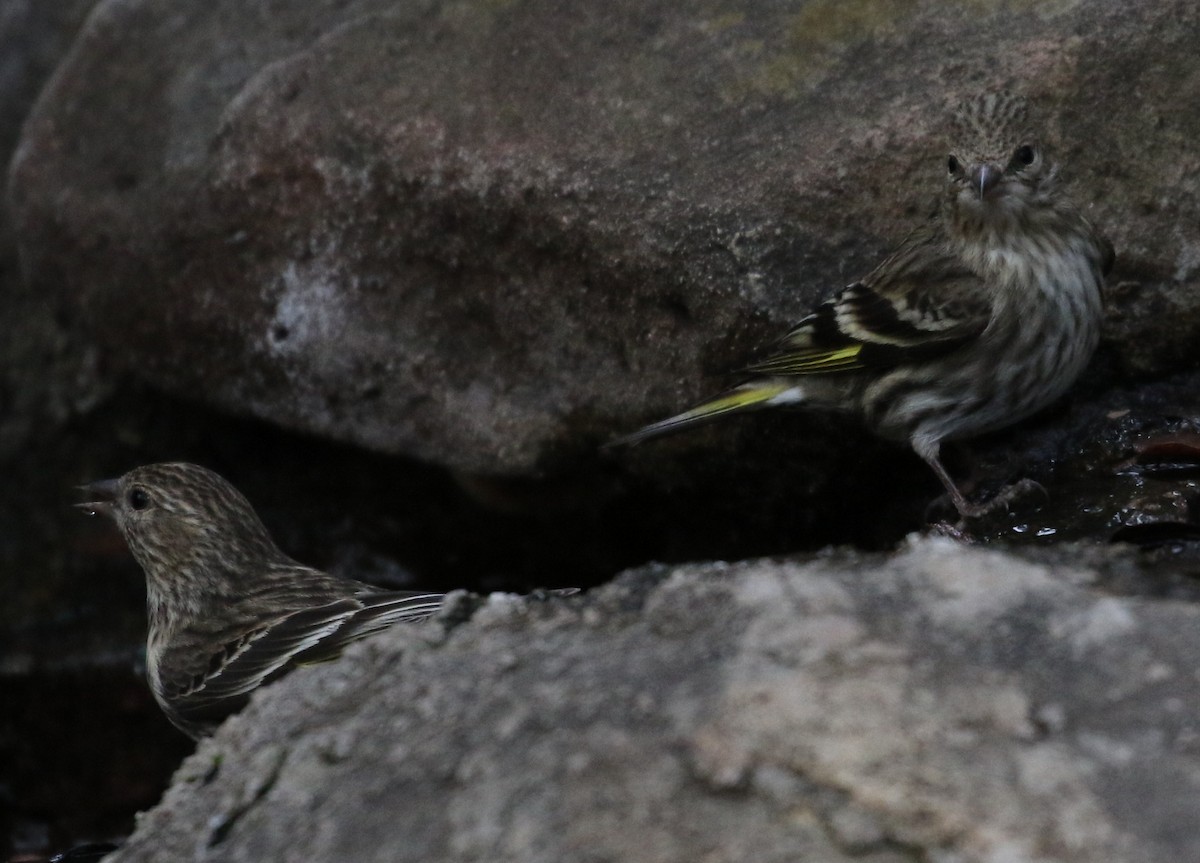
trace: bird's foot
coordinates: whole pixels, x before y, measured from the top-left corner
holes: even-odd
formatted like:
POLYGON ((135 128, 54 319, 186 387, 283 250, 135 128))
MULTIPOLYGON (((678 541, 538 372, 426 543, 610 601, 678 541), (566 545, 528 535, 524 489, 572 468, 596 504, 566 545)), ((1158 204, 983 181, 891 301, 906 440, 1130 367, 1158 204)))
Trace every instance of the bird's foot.
POLYGON ((972 540, 967 528, 968 521, 981 518, 1002 510, 1006 512, 1014 501, 1032 492, 1037 492, 1048 499, 1049 495, 1042 485, 1033 480, 1025 478, 1003 488, 989 500, 977 504, 969 502, 960 494, 944 494, 932 501, 926 509, 925 518, 930 525, 930 533, 965 541, 972 540), (959 518, 954 524, 947 516, 956 512, 959 518))
POLYGON ((959 513, 964 520, 980 518, 1001 510, 1007 511, 1012 503, 1017 499, 1033 492, 1039 492, 1045 499, 1049 499, 1048 491, 1039 483, 1029 478, 1024 478, 1005 487, 989 500, 979 504, 972 504, 965 501, 956 502, 959 513))

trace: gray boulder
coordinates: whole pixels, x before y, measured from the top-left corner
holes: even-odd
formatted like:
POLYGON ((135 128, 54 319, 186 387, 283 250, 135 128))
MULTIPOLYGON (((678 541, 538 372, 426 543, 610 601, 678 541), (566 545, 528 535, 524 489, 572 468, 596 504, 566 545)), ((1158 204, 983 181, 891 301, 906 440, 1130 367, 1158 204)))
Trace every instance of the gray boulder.
POLYGON ((1115 595, 1113 577, 1137 568, 1131 557, 1076 549, 1050 563, 925 538, 888 557, 833 552, 804 560, 713 564, 635 571, 582 598, 538 604, 496 595, 467 624, 397 629, 359 646, 340 662, 295 673, 260 694, 182 765, 161 804, 141 817, 135 834, 112 861, 515 861, 872 861, 1109 861, 1191 860, 1200 857, 1200 758, 1196 752, 1200 611, 1192 602, 1115 595))
POLYGON ((923 216, 942 178, 945 107, 967 93, 1011 83, 1035 98, 1080 204, 1110 233, 1124 261, 1114 281, 1111 345, 1126 368, 1159 373, 1189 360, 1197 333, 1197 225, 1196 114, 1177 110, 1195 76, 1196 16, 1187 0, 1130 5, 1113 1, 1025 9, 981 8, 963 16, 942 5, 747 4, 723 10, 701 3, 627 1, 603 4, 370 1, 286 4, 109 0, 99 5, 27 121, 11 171, 11 202, 27 276, 76 339, 94 338, 103 347, 108 379, 120 369, 171 393, 388 453, 405 454, 471 472, 527 476, 590 452, 598 440, 674 410, 723 383, 722 376, 826 293, 858 276, 923 216))

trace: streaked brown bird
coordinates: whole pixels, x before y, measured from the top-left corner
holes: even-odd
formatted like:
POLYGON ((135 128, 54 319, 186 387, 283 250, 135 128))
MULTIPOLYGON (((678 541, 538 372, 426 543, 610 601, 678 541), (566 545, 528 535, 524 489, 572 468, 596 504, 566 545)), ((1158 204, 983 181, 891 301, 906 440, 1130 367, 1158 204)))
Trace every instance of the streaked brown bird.
POLYGON ((336 658, 347 644, 398 623, 428 619, 441 608, 443 594, 385 590, 299 564, 279 550, 246 498, 216 473, 189 463, 162 463, 137 468, 116 479, 94 482, 81 487, 93 500, 77 506, 112 517, 146 576, 148 617, 147 678, 155 698, 171 722, 195 740, 210 733, 224 718, 242 708, 254 690, 298 666, 336 658))
POLYGON ((727 415, 762 408, 802 405, 850 412, 881 437, 907 443, 932 467, 962 518, 975 518, 1004 505, 1035 484, 1024 479, 982 504, 969 502, 944 468, 940 457, 941 443, 999 430, 1035 413, 1060 397, 1083 371, 1099 341, 1103 313, 1102 286, 1113 261, 1113 247, 1062 193, 1058 176, 1030 121, 1026 101, 1010 93, 989 93, 963 103, 955 114, 953 140, 939 213, 907 237, 894 252, 864 278, 845 287, 801 321, 765 356, 744 370, 748 380, 713 399, 612 442, 610 446, 635 443, 727 415))

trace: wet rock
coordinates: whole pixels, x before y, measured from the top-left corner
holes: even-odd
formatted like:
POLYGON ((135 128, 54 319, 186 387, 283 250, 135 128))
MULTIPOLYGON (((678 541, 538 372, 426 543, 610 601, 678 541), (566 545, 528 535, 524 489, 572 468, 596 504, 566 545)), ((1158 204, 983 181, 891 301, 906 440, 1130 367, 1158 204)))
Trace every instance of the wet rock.
POLYGON ((1200 855, 1196 750, 1189 706, 1200 697, 1194 669, 1200 656, 1200 610, 1192 602, 1113 595, 1109 574, 1130 567, 1133 553, 1083 548, 1038 559, 923 539, 890 556, 827 553, 814 558, 641 570, 583 597, 532 605, 500 596, 444 636, 437 624, 389 632, 331 665, 302 671, 267 689, 183 764, 161 805, 145 814, 116 861, 305 859, 558 861, 570 859, 895 861, 900 859, 1107 861, 1184 860, 1200 855))
POLYGON ((1190 372, 1152 383, 1117 385, 1099 392, 1083 392, 1082 397, 1011 434, 979 442, 972 448, 981 460, 976 471, 992 479, 1030 474, 1046 488, 1047 496, 1019 500, 1008 510, 972 524, 974 540, 1048 546, 1070 540, 1108 540, 1133 543, 1147 549, 1166 546, 1192 560, 1200 560, 1200 508, 1200 468, 1198 464, 1200 424, 1200 375, 1190 372))
POLYGON ((383 0, 289 4, 119 1, 101 4, 27 124, 12 174, 16 219, 32 285, 54 301, 71 333, 93 332, 114 364, 165 390, 287 426, 476 473, 530 475, 590 451, 597 441, 677 408, 713 388, 761 342, 775 337, 818 297, 857 276, 922 217, 941 178, 944 105, 970 91, 1015 82, 1039 102, 1080 203, 1110 232, 1121 255, 1110 340, 1126 368, 1158 372, 1189 357, 1197 334, 1196 240, 1179 226, 1197 222, 1196 118, 1179 110, 1196 66, 1190 8, 1181 0, 1138 6, 1108 2, 1013 12, 999 5, 959 18, 937 6, 814 3, 797 9, 761 4, 723 10, 695 3, 606 3, 603 13, 570 3, 400 3, 383 0))

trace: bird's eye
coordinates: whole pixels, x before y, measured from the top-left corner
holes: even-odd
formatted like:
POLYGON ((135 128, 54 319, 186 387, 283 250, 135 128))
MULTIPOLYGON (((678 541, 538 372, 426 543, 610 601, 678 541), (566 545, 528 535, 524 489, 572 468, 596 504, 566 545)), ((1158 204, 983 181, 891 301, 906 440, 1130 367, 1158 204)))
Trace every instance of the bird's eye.
POLYGON ((146 509, 150 504, 150 498, 147 492, 143 489, 139 487, 134 487, 128 494, 127 499, 131 508, 138 511, 146 509))
POLYGON ((1033 147, 1029 145, 1021 145, 1015 152, 1014 156, 1015 160, 1024 165, 1028 165, 1032 164, 1035 158, 1035 152, 1033 147))
POLYGON ((953 155, 949 155, 947 162, 948 172, 953 175, 959 173, 960 165, 958 159, 953 155))

